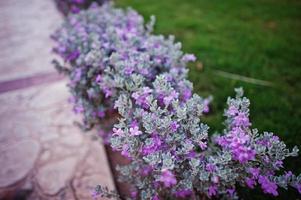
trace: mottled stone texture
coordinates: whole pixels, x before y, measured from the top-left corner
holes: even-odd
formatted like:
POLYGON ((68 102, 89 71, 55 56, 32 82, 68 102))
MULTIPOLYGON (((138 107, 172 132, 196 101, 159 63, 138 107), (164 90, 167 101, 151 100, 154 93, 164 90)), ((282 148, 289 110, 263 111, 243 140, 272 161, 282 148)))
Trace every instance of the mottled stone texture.
POLYGON ((50 0, 13 0, 5 1, 1 0, 0 3, 0 69, 0 81, 8 80, 49 72, 55 72, 51 64, 51 49, 52 43, 49 34, 53 32, 59 25, 62 21, 60 14, 56 11, 54 3, 50 0))
POLYGON ((91 192, 94 186, 101 184, 112 189, 115 187, 103 145, 100 141, 94 141, 89 137, 92 133, 83 134, 79 128, 73 124, 78 120, 72 112, 71 107, 67 101, 69 93, 66 87, 66 82, 60 79, 53 78, 49 79, 41 78, 48 74, 52 77, 55 71, 50 63, 52 58, 51 51, 50 33, 60 24, 62 20, 51 0, 11 0, 9 1, 0 1, 0 87, 5 89, 0 91, 0 199, 69 199, 91 199, 91 192), (12 86, 9 84, 17 84, 12 86))
POLYGON ((34 140, 23 140, 15 142, 12 144, 4 144, 1 147, 0 156, 0 160, 2 164, 0 171, 0 187, 4 187, 9 186, 20 180, 26 176, 33 167, 38 155, 40 148, 39 143, 34 140))
POLYGON ((30 88, 1 94, 0 97, 0 144, 0 161, 1 165, 0 172, 0 195, 7 195, 7 191, 11 191, 12 196, 17 190, 22 191, 27 187, 31 192, 29 199, 55 199, 62 195, 69 195, 69 199, 89 199, 92 190, 95 185, 100 184, 114 188, 113 180, 103 145, 98 141, 91 140, 90 133, 83 134, 74 124, 74 121, 79 121, 71 111, 71 107, 67 101, 68 93, 63 80, 52 84, 46 84, 42 86, 34 86, 30 88))

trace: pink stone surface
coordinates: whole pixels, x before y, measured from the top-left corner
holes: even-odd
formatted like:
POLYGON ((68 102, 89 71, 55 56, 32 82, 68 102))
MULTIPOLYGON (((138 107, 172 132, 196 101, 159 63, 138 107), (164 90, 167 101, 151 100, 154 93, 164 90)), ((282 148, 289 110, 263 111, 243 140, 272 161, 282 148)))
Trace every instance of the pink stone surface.
POLYGON ((34 140, 28 140, 18 141, 11 144, 5 144, 0 147, 0 160, 2 164, 0 171, 0 187, 6 187, 11 185, 25 177, 30 171, 34 165, 39 153, 40 147, 39 143, 34 140))
POLYGON ((53 200, 60 199, 73 200, 92 199, 91 194, 92 189, 98 184, 114 189, 114 182, 102 141, 90 139, 94 132, 83 133, 73 122, 81 120, 76 117, 67 101, 69 94, 65 81, 55 75, 55 71, 51 63, 53 56, 51 52, 52 43, 49 38, 49 34, 63 21, 52 0, 13 0, 5 1, 0 0, 0 138, 0 199, 8 199, 53 200))
POLYGON ((0 0, 0 81, 5 81, 34 75, 47 72, 55 72, 51 64, 52 57, 51 52, 52 42, 49 36, 60 24, 62 21, 62 17, 56 10, 54 2, 50 0, 0 0))
POLYGON ((23 189, 27 184, 31 185, 31 192, 28 199, 55 199, 63 194, 69 195, 69 199, 90 199, 92 189, 98 184, 114 189, 115 188, 113 178, 109 166, 104 147, 99 140, 95 141, 91 139, 92 132, 83 134, 79 128, 74 125, 74 122, 79 120, 71 110, 71 105, 67 102, 68 94, 65 81, 58 82, 0 94, 0 148, 0 198, 9 190, 15 191, 23 189))

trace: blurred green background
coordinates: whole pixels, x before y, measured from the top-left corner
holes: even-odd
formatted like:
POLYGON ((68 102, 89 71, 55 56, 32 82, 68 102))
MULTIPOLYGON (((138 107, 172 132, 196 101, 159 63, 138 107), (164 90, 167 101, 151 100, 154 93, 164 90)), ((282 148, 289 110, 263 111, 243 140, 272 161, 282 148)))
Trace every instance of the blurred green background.
MULTIPOLYGON (((131 6, 144 16, 147 21, 151 15, 155 15, 157 20, 154 33, 167 35, 171 34, 176 36, 176 40, 182 43, 184 52, 193 53, 198 57, 199 62, 190 65, 189 79, 194 83, 194 91, 202 96, 213 95, 212 111, 205 121, 211 128, 211 133, 223 130, 223 111, 226 105, 227 96, 234 95, 233 89, 240 86, 244 88, 246 96, 251 99, 251 119, 254 127, 258 128, 261 132, 266 131, 273 132, 278 135, 291 147, 301 144, 301 62, 301 0, 296 0, 117 0, 117 5, 123 7, 131 6), (241 76, 267 81, 273 85, 269 86, 239 80, 241 76), (239 75, 234 77, 228 73, 239 75)), ((245 199, 251 200, 260 199, 269 199, 269 195, 264 195, 258 190, 252 190, 242 189, 239 194, 245 199)), ((289 159, 285 162, 285 167, 296 173, 301 173, 301 156, 297 158, 289 159)), ((294 190, 281 190, 279 198, 288 200, 301 198, 294 190)))

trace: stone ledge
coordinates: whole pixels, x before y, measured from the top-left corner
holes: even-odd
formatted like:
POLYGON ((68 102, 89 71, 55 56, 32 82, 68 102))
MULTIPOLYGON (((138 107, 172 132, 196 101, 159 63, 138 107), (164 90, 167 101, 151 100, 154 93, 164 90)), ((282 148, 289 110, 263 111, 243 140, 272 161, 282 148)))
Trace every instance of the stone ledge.
POLYGON ((93 187, 99 184, 115 189, 114 182, 105 151, 104 146, 97 141, 92 141, 88 134, 83 134, 78 128, 73 125, 74 121, 80 120, 71 111, 71 105, 67 102, 68 92, 65 81, 60 81, 55 83, 47 84, 17 91, 8 92, 0 95, 0 127, 0 163, 3 165, 0 169, 0 196, 9 193, 14 196, 17 191, 31 191, 30 195, 30 199, 56 199, 63 195, 67 195, 69 199, 86 199, 90 197, 93 187))

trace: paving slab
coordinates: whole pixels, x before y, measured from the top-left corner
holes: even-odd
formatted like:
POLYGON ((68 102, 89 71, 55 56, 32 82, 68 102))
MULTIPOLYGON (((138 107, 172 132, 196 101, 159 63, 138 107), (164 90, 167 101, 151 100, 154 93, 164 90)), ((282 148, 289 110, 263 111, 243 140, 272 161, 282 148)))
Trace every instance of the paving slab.
POLYGON ((83 134, 81 130, 73 124, 81 119, 72 112, 71 106, 67 101, 69 93, 64 80, 58 82, 35 86, 25 89, 8 92, 0 94, 0 161, 1 165, 0 172, 0 198, 8 195, 9 190, 10 196, 14 196, 16 191, 20 191, 25 190, 30 191, 28 199, 59 199, 63 196, 69 199, 91 199, 91 191, 98 184, 114 189, 115 188, 113 178, 106 155, 104 147, 99 141, 92 140, 90 136, 92 133, 83 134))
POLYGON ((34 140, 29 139, 27 140, 13 142, 16 144, 6 145, 8 144, 2 144, 0 152, 0 160, 2 164, 0 171, 0 187, 6 187, 11 185, 25 177, 33 167, 39 153, 40 147, 39 143, 34 140))
POLYGON ((50 72, 54 72, 51 62, 53 56, 51 53, 52 42, 49 36, 60 24, 63 20, 61 15, 57 11, 53 0, 8 0, 10 1, 0 0, 0 80, 1 82, 50 72))
POLYGON ((92 140, 88 133, 84 134, 73 123, 80 120, 72 111, 71 105, 67 102, 69 94, 65 80, 58 76, 50 61, 55 57, 51 52, 52 42, 49 36, 62 23, 62 16, 58 13, 52 0, 0 0, 0 128, 0 199, 9 199, 51 200, 64 199, 68 200, 91 199, 91 191, 98 183, 111 189, 115 188, 113 179, 103 144, 99 141, 92 140))

